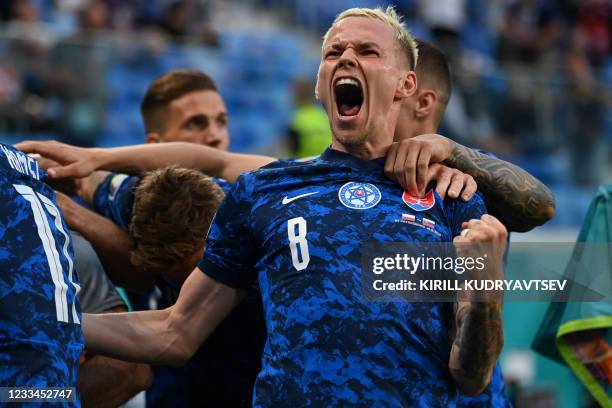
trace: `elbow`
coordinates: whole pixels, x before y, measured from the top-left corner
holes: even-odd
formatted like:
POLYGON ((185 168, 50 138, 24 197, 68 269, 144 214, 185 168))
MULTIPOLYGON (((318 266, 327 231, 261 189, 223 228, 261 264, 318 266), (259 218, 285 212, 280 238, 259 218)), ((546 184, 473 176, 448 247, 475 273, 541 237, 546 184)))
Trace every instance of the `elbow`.
POLYGON ((188 361, 190 360, 197 350, 199 345, 190 341, 185 337, 176 340, 171 346, 172 352, 168 354, 170 358, 163 363, 173 367, 181 367, 187 364, 188 361))
POLYGON ((549 221, 554 217, 556 210, 554 199, 549 202, 543 203, 541 208, 538 212, 532 219, 531 224, 526 223, 522 227, 517 225, 516 232, 527 232, 539 226, 543 225, 549 221))
POLYGON ((554 199, 553 197, 550 203, 543 207, 541 221, 540 225, 542 225, 547 222, 553 218, 556 212, 556 204, 554 199))
POLYGON ((173 355, 172 361, 168 361, 168 365, 175 367, 181 367, 186 365, 187 363, 195 353, 195 350, 191 350, 190 348, 182 349, 176 351, 173 355))
POLYGON ((544 186, 545 190, 545 198, 541 199, 540 210, 537 219, 537 226, 541 226, 553 218, 555 214, 556 210, 556 203, 555 198, 552 192, 544 186))
POLYGON ((543 225, 549 221, 554 217, 556 210, 556 206, 554 198, 551 193, 550 200, 538 204, 538 210, 531 212, 526 212, 520 215, 518 214, 512 216, 500 214, 500 219, 509 230, 513 232, 519 232, 521 233, 528 232, 537 227, 543 225))

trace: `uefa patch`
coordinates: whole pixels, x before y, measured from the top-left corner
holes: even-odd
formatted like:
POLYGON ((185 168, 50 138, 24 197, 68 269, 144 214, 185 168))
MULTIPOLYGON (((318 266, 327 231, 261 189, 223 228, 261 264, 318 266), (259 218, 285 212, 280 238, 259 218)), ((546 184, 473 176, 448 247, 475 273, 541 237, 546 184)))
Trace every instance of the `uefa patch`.
POLYGON ((115 174, 117 175, 113 175, 110 181, 110 191, 108 196, 109 200, 113 201, 115 197, 119 189, 119 188, 122 184, 129 176, 124 174, 115 174))
POLYGON ((433 190, 429 190, 424 197, 416 197, 411 195, 404 191, 402 199, 407 206, 416 211, 425 211, 431 208, 435 205, 435 198, 433 190))
POLYGON ((369 183, 353 182, 348 182, 339 189, 338 195, 339 201, 346 207, 361 210, 373 208, 379 203, 382 197, 380 190, 374 185, 369 183))

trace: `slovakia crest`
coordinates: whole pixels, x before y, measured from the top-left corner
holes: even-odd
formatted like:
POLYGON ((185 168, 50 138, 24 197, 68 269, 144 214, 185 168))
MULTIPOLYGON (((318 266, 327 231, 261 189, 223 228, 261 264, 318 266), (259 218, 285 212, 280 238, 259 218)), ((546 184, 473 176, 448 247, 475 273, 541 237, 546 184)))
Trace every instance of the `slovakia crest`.
POLYGON ((433 190, 429 190, 423 197, 416 197, 404 192, 402 198, 405 204, 412 209, 416 211, 425 211, 431 208, 435 205, 435 198, 433 190))
POLYGON ((380 202, 382 196, 380 190, 374 185, 369 183, 355 182, 348 182, 341 187, 338 193, 339 201, 346 207, 353 209, 358 209, 360 210, 373 208, 375 206, 380 202))

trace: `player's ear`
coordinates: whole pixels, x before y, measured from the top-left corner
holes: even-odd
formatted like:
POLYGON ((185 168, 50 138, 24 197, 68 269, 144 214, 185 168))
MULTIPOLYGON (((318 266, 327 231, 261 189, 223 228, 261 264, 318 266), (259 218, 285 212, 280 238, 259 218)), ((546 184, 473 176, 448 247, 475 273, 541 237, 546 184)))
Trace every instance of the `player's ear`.
POLYGON ((160 143, 162 138, 160 134, 156 132, 148 132, 146 135, 146 143, 160 143))
POLYGON ((416 75, 414 71, 408 71, 399 79, 395 97, 399 99, 404 99, 412 95, 416 92, 417 88, 417 79, 416 75))
POLYGON ((421 90, 417 98, 415 109, 415 116, 419 118, 423 118, 428 116, 432 114, 435 110, 438 98, 436 93, 430 89, 421 90))

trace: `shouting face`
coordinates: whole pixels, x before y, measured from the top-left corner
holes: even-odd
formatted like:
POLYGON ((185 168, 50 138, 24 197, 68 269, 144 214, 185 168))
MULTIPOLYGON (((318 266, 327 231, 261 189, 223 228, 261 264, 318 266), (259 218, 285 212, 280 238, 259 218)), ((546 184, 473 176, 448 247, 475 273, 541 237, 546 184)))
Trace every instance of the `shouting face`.
POLYGON ((395 36, 394 30, 383 21, 373 18, 359 16, 345 18, 339 21, 331 28, 323 45, 322 58, 319 68, 316 91, 327 112, 334 136, 334 147, 341 150, 366 149, 372 151, 378 151, 392 143, 395 125, 401 100, 415 92, 416 86, 416 78, 413 72, 409 70, 407 57, 395 36))

